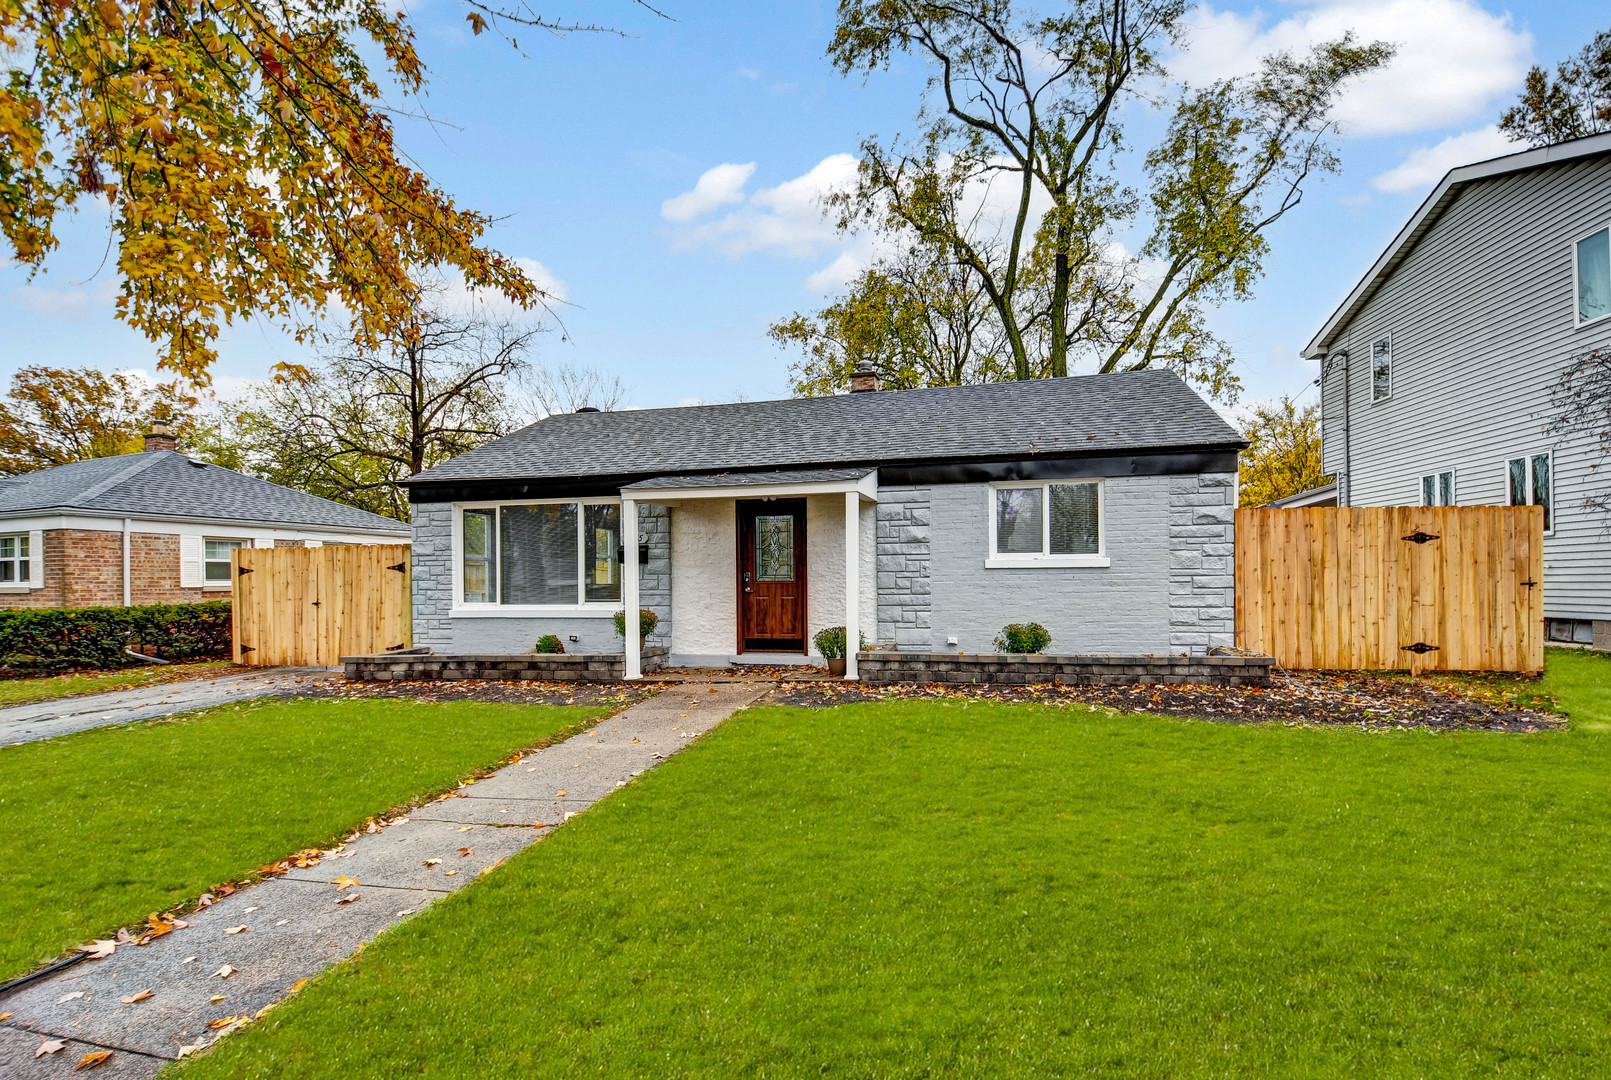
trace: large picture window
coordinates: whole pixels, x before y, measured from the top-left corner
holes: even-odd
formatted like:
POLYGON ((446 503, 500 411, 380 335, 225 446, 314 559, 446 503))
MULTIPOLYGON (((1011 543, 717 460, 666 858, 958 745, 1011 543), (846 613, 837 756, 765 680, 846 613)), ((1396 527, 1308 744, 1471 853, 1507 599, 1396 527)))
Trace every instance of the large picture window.
POLYGON ((1576 320, 1579 325, 1611 315, 1611 228, 1606 228, 1578 241, 1575 248, 1576 320))
POLYGON ((615 606, 621 599, 621 508, 618 502, 565 501, 466 508, 460 514, 461 595, 463 604, 532 607, 571 607, 591 604, 615 606))
POLYGON ((1102 485, 1100 481, 1069 481, 998 484, 991 488, 989 566, 1031 566, 1035 565, 1108 566, 1102 535, 1102 485))

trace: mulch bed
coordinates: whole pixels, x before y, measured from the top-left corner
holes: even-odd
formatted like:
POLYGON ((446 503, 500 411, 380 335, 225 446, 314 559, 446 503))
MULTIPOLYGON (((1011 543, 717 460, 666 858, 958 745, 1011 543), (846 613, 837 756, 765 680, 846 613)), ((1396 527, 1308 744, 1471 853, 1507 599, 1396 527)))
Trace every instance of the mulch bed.
POLYGON ((1432 686, 1402 677, 1356 673, 1311 672, 1276 676, 1271 687, 1234 687, 1198 685, 1005 686, 909 685, 875 689, 840 683, 784 683, 770 699, 774 703, 806 707, 823 707, 858 702, 897 699, 950 699, 1100 706, 1123 712, 1158 713, 1213 721, 1243 723, 1274 722, 1388 729, 1398 728, 1469 729, 1526 733, 1563 727, 1564 717, 1463 695, 1450 688, 1432 686))

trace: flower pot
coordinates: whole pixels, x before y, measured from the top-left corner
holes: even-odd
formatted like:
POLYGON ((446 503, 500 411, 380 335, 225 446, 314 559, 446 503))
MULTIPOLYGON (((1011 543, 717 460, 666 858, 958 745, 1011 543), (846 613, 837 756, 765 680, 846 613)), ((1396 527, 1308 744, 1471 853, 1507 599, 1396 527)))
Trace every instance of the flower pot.
POLYGON ((846 659, 842 657, 837 658, 828 658, 826 662, 830 676, 837 677, 843 677, 846 673, 846 659))

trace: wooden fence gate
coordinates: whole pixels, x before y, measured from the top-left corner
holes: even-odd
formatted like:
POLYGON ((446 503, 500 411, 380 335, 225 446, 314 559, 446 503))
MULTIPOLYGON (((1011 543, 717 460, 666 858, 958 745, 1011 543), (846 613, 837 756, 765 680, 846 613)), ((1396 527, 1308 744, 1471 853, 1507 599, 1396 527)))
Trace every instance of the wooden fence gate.
POLYGON ((411 645, 410 552, 409 545, 329 545, 309 548, 240 548, 232 554, 234 660, 252 665, 333 666, 341 656, 373 654, 411 645))
POLYGON ((1541 507, 1475 506, 1470 507, 1254 508, 1235 511, 1236 631, 1238 646, 1270 654, 1287 668, 1538 671, 1543 666, 1543 512, 1541 507))

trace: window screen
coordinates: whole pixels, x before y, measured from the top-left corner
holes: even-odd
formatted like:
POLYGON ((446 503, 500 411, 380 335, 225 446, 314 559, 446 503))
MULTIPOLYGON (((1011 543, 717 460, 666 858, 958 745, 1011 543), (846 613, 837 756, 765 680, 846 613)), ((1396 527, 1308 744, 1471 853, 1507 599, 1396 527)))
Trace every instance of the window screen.
POLYGON ((1050 554, 1096 554, 1099 550, 1097 485, 1090 483, 1076 484, 1053 484, 1049 486, 1049 498, 1050 554))
POLYGON ((583 506, 584 530, 584 563, 586 602, 621 600, 621 507, 617 504, 587 504, 583 506))
POLYGON ((1576 243, 1578 322, 1585 322, 1611 314, 1611 229, 1606 229, 1576 243))
POLYGON ((1030 488, 998 489, 996 495, 996 551, 1002 554, 1039 554, 1043 552, 1043 486, 1030 488))
POLYGON ((501 508, 499 525, 500 585, 500 602, 507 605, 575 605, 578 601, 578 522, 577 503, 506 507, 501 508))
POLYGON ((496 601, 494 586, 496 580, 494 540, 494 526, 496 511, 491 509, 465 510, 463 518, 463 600, 467 603, 492 603, 496 601))

